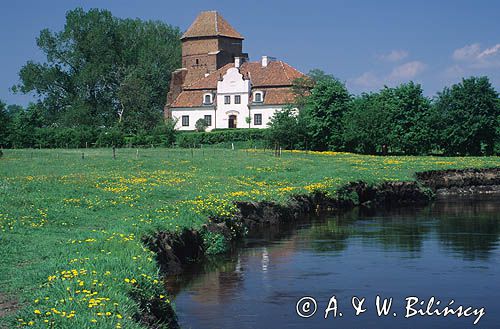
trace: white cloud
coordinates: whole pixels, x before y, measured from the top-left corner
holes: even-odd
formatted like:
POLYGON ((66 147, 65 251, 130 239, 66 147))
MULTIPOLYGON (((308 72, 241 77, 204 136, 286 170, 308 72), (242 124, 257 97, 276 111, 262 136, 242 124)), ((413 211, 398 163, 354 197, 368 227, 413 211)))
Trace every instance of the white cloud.
POLYGON ((370 71, 371 72, 366 72, 364 73, 360 76, 352 80, 353 83, 362 87, 368 88, 372 88, 380 86, 382 83, 378 77, 374 73, 370 71))
POLYGON ((408 57, 409 53, 407 51, 403 50, 392 50, 391 52, 377 56, 380 60, 391 62, 396 62, 408 57))
POLYGON ((390 81, 399 80, 411 79, 415 77, 425 70, 426 66, 425 64, 419 61, 413 61, 398 66, 393 69, 388 78, 390 81))
POLYGON ((422 62, 418 61, 413 61, 394 67, 389 74, 381 74, 379 75, 371 71, 364 72, 363 74, 356 78, 350 80, 351 83, 360 87, 367 89, 372 89, 379 88, 385 85, 394 85, 414 78, 424 71, 427 65, 422 62))
POLYGON ((467 45, 461 48, 457 49, 453 52, 452 58, 457 61, 464 61, 474 59, 480 54, 480 46, 478 43, 474 43, 476 44, 467 45))
POLYGON ((466 75, 466 71, 462 66, 454 64, 446 69, 445 68, 444 75, 442 75, 446 78, 453 78, 462 77, 466 75))
POLYGON ((452 55, 452 58, 456 61, 463 62, 467 69, 479 69, 496 68, 500 68, 500 44, 496 44, 491 47, 484 49, 482 49, 479 43, 474 43, 455 50, 452 55))
POLYGON ((478 58, 482 59, 483 58, 497 54, 500 52, 500 44, 496 44, 496 45, 490 48, 485 49, 485 50, 478 55, 478 58))

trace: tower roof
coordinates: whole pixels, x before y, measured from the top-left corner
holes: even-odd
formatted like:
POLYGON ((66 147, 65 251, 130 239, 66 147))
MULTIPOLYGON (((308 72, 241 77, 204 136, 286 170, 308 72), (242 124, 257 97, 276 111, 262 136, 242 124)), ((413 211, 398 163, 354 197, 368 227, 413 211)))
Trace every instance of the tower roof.
POLYGON ((201 37, 221 36, 239 39, 244 39, 243 36, 234 29, 217 11, 204 11, 199 14, 195 20, 183 35, 181 39, 201 37))

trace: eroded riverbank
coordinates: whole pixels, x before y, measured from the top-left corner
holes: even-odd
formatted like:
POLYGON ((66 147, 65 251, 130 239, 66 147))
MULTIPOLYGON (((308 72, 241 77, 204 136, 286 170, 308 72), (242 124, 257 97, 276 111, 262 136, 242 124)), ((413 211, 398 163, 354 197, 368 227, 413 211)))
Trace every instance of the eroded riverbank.
MULTIPOLYGON (((433 171, 416 174, 417 182, 386 182, 376 185, 372 185, 362 182, 355 182, 345 185, 334 195, 328 195, 319 191, 307 195, 293 196, 285 206, 271 202, 236 202, 238 214, 231 218, 211 218, 209 224, 205 225, 201 231, 191 230, 185 230, 179 234, 173 234, 166 232, 160 232, 155 235, 144 239, 145 244, 156 253, 158 263, 164 275, 181 274, 186 265, 204 260, 207 247, 202 236, 207 233, 221 237, 226 244, 231 244, 242 239, 248 232, 295 221, 307 215, 327 212, 332 213, 344 211, 359 206, 364 208, 379 209, 406 206, 418 206, 428 204, 436 195, 489 194, 500 192, 500 171, 497 167, 489 169, 476 169, 433 171)), ((177 321, 173 311, 167 320, 172 328, 178 326, 177 321)))

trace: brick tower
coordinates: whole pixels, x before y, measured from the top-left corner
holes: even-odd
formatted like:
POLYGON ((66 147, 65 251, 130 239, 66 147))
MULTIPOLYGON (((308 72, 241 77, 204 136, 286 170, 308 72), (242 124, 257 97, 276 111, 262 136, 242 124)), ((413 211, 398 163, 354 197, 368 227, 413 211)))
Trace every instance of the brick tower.
POLYGON ((183 86, 186 86, 202 78, 207 74, 213 72, 227 64, 234 62, 234 57, 248 57, 248 55, 243 53, 242 48, 243 36, 239 33, 216 11, 202 11, 181 38, 182 44, 182 68, 173 72, 170 84, 170 90, 167 96, 167 103, 165 107, 165 116, 170 117, 169 110, 169 106, 183 90, 183 86))

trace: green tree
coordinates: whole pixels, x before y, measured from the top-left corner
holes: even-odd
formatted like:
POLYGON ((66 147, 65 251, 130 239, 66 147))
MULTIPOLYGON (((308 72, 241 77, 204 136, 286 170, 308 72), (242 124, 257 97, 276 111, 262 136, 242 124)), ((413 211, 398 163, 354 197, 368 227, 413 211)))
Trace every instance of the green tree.
POLYGON ((423 95, 423 91, 420 85, 410 82, 394 88, 389 88, 385 87, 380 93, 382 111, 385 112, 390 123, 387 128, 388 140, 388 145, 395 151, 402 152, 406 154, 422 154, 430 152, 432 144, 431 135, 431 131, 429 126, 430 120, 430 100, 423 95))
POLYGON ((370 154, 374 154, 382 149, 384 145, 388 145, 389 141, 387 132, 389 131, 391 123, 387 114, 381 103, 380 94, 376 93, 367 94, 365 93, 352 100, 350 108, 345 114, 342 121, 344 126, 343 137, 346 149, 349 151, 370 154))
POLYGON ((25 93, 36 93, 49 121, 63 126, 72 127, 80 125, 99 126, 112 126, 118 123, 128 131, 133 132, 139 129, 148 129, 157 125, 161 118, 164 101, 172 71, 180 66, 180 33, 178 28, 159 22, 115 18, 109 11, 92 9, 87 12, 79 8, 66 13, 66 23, 62 31, 52 32, 47 29, 41 31, 36 43, 46 56, 46 61, 42 63, 28 62, 20 71, 21 83, 13 89, 25 93))
POLYGON ((196 131, 200 132, 204 132, 208 126, 207 121, 205 119, 201 118, 196 121, 195 126, 196 131))
POLYGON ((454 155, 456 154, 479 155, 483 153, 492 155, 495 142, 498 137, 498 118, 500 114, 499 95, 493 87, 487 77, 470 77, 457 84, 455 84, 439 93, 434 104, 434 120, 435 124, 434 129, 439 130, 438 142, 440 146, 446 154, 454 155))
POLYGON ((315 83, 313 87, 303 103, 303 107, 300 111, 300 121, 305 124, 308 140, 312 149, 319 150, 338 150, 342 148, 343 141, 342 138, 342 127, 341 120, 349 105, 351 97, 345 85, 337 79, 331 76, 326 75, 322 75, 315 83))
POLYGON ((37 147, 36 143, 37 139, 36 134, 36 129, 45 126, 45 118, 42 109, 38 104, 30 103, 26 109, 23 109, 13 113, 10 120, 11 120, 8 139, 10 144, 14 147, 37 147))
POLYGON ((279 144, 282 148, 291 149, 303 147, 302 141, 305 137, 303 129, 303 125, 301 125, 296 111, 290 108, 286 108, 275 113, 268 124, 269 128, 267 132, 267 137, 272 144, 272 145, 279 144))
POLYGON ((428 153, 432 146, 431 130, 429 124, 431 119, 430 100, 424 96, 420 85, 410 82, 394 88, 384 87, 379 93, 363 94, 352 101, 350 109, 343 118, 344 130, 344 139, 347 150, 372 154, 389 149, 393 152, 403 152, 407 154, 419 154, 428 153))
POLYGON ((8 113, 7 112, 6 104, 2 101, 0 99, 0 146, 7 146, 8 144, 7 138, 9 134, 10 124, 10 117, 8 113))

